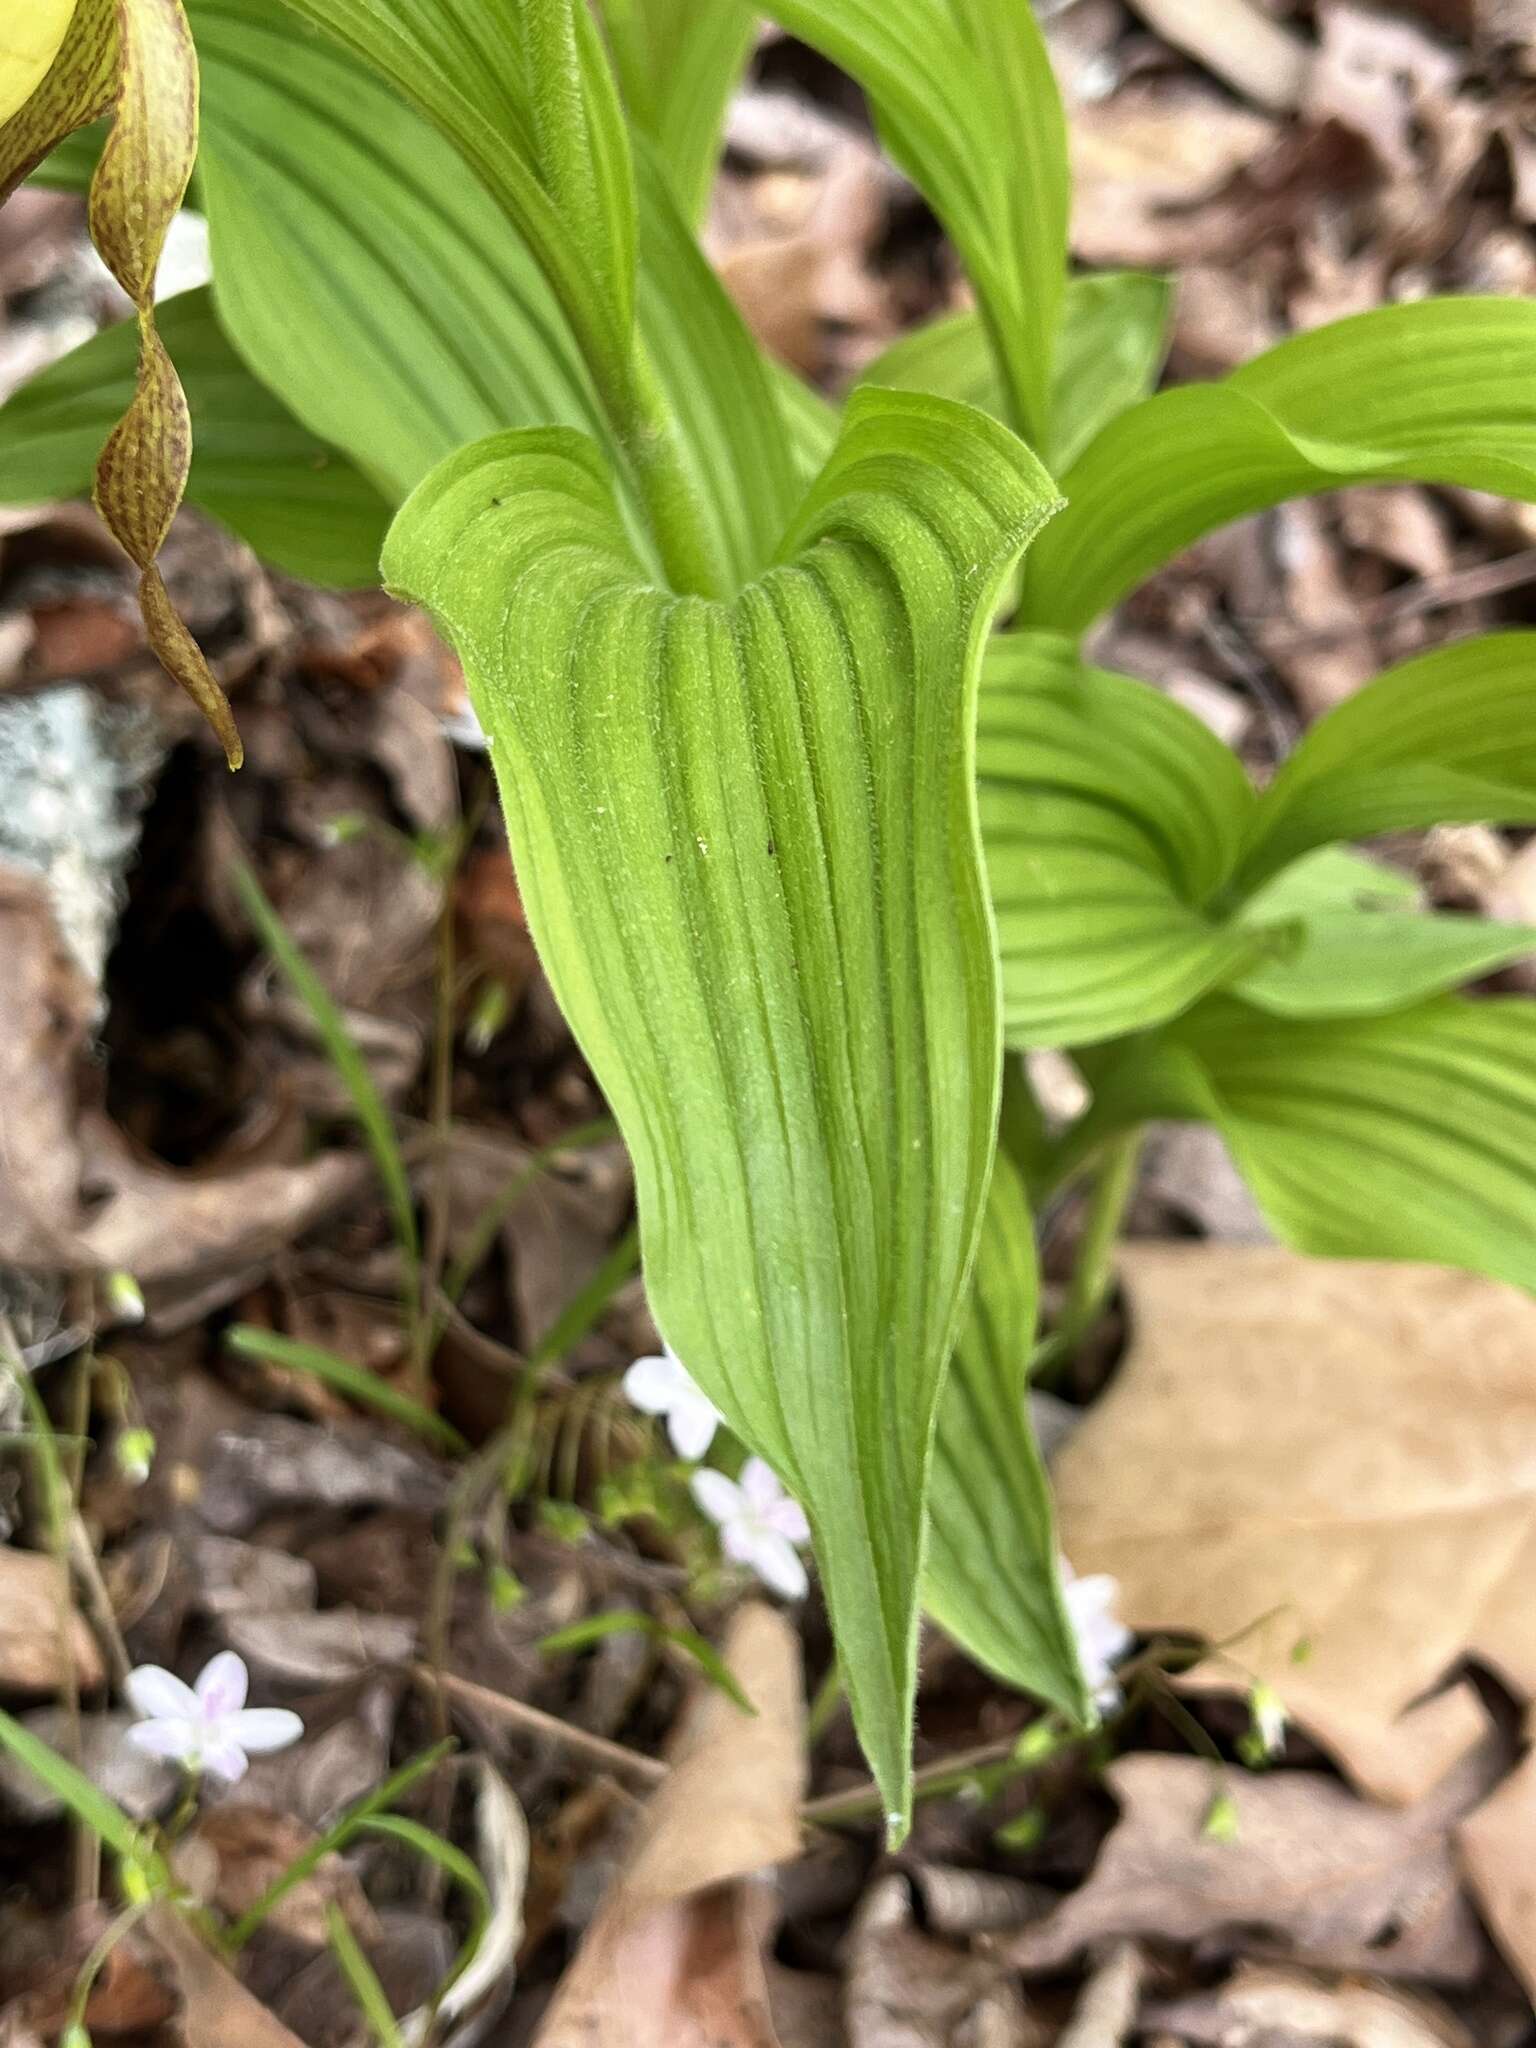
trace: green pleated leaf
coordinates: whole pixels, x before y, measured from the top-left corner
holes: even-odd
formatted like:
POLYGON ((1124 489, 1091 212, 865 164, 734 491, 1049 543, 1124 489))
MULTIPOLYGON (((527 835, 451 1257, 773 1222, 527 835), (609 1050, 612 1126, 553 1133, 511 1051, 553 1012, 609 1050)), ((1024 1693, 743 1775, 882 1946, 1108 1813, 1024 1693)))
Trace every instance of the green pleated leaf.
POLYGON ((1030 7, 1017 0, 776 0, 771 16, 857 80, 871 99, 885 146, 927 197, 954 242, 971 276, 1008 398, 1008 417, 1036 448, 1048 446, 1051 382, 1064 280, 1069 186, 1062 110, 1051 66, 1030 7))
MULTIPOLYGON (((192 417, 193 449, 186 499, 218 519, 279 568, 315 583, 364 587, 377 582, 379 555, 392 508, 347 459, 303 428, 236 355, 215 317, 211 294, 203 288, 162 302, 157 309, 159 333, 178 368, 192 417)), ((135 381, 138 345, 136 324, 125 321, 102 331, 15 392, 0 410, 0 502, 18 504, 88 496, 95 462, 106 434, 125 408, 135 381)))
POLYGON ((743 0, 599 0, 626 107, 634 124, 652 138, 685 218, 696 224, 703 218, 715 174, 727 104, 745 66, 756 32, 756 15, 743 0))
POLYGON ((87 192, 105 140, 108 124, 96 121, 76 131, 53 149, 29 175, 29 184, 84 196, 87 192))
POLYGON ((1418 889, 1408 877, 1336 847, 1304 857, 1242 905, 1238 918, 1249 926, 1285 926, 1275 951, 1237 978, 1233 992, 1277 1015, 1319 1018, 1379 1014, 1452 989, 1536 950, 1536 929, 1454 914, 1420 915, 1418 889))
POLYGON ((202 175, 222 320, 242 355, 312 431, 343 449, 396 502, 438 461, 471 438, 514 425, 559 423, 603 434, 601 415, 569 330, 534 261, 454 149, 355 57, 305 29, 277 0, 194 0, 192 18, 203 70, 202 175))
POLYGON ((1081 1724, 1093 1718, 1060 1588, 1057 1544, 1049 1483, 1028 1414, 1025 1385, 1038 1308, 1038 1275, 1030 1213, 1017 1168, 1002 1151, 995 1163, 966 1315, 940 1403, 929 1497, 931 1530, 923 1597, 928 1611, 968 1654, 1000 1678, 1056 1706, 1081 1724))
POLYGON ((858 1728, 898 1828, 910 1806, 909 1725, 923 1510, 932 1422, 978 1231, 994 1139, 999 1046, 996 968, 976 831, 972 739, 978 649, 1004 576, 1053 503, 1051 483, 1020 444, 978 413, 900 394, 864 392, 854 398, 837 451, 802 506, 773 570, 728 605, 670 597, 648 578, 627 543, 598 451, 568 432, 504 436, 463 451, 430 476, 402 511, 385 550, 387 582, 430 607, 457 646, 494 755, 525 905, 553 985, 625 1134, 635 1165, 648 1293, 666 1336, 745 1442, 772 1464, 808 1510, 858 1728))
MULTIPOLYGON (((1054 469, 1067 467, 1101 428, 1152 389, 1166 353, 1171 290, 1168 281, 1139 272, 1089 274, 1069 279, 1063 297, 1048 412, 1047 459, 1054 469)), ((985 325, 976 311, 967 310, 938 319, 899 338, 864 370, 859 381, 889 388, 927 391, 974 405, 1001 418, 1007 416, 1007 398, 985 325)))
POLYGON ((619 380, 628 372, 633 318, 637 224, 631 167, 621 109, 595 24, 576 0, 472 0, 447 8, 437 0, 287 0, 292 9, 372 67, 451 143, 527 244, 581 342, 585 361, 604 364, 619 380))
POLYGON ((1153 390, 1167 355, 1173 289, 1169 279, 1138 272, 1107 272, 1074 277, 1066 286, 1053 377, 1048 461, 1054 470, 1065 471, 1103 427, 1153 390))
MULTIPOLYGON (((194 0, 194 23, 203 57, 204 177, 223 321, 242 354, 312 431, 341 447, 393 498, 401 498, 437 462, 467 441, 509 426, 574 424, 619 452, 566 318, 533 257, 460 153, 354 54, 306 30, 277 0, 194 0)), ((645 147, 637 155, 642 241, 638 323, 680 426, 679 460, 693 482, 714 550, 739 581, 766 563, 795 493, 787 433, 761 357, 699 251, 645 147)))
POLYGON ((1301 852, 1327 842, 1451 822, 1536 823, 1536 632, 1508 631, 1475 637, 1420 655, 1385 672, 1318 722, 1282 767, 1255 814, 1237 878, 1245 889, 1286 866, 1301 852))
POLYGON ((981 820, 1001 953, 1006 1041, 1015 1047, 1085 1045, 1164 1021, 1264 948, 1267 938, 1209 915, 1204 907, 1233 867, 1254 799, 1237 759, 1191 714, 1147 685, 1083 664, 1069 642, 1049 635, 1008 634, 988 643, 980 695, 977 755, 981 820))
POLYGON ((1298 1250, 1325 1256, 1414 1259, 1454 1265, 1536 1289, 1536 1006, 1523 999, 1475 1000, 1447 996, 1381 1017, 1309 1022, 1278 1018, 1229 997, 1210 998, 1151 1044, 1131 1045, 1097 1082, 1094 1114, 1101 1127, 1150 1115, 1196 1116, 1217 1122, 1273 1229, 1298 1250))
POLYGON ((1289 339, 1217 383, 1165 391, 1111 421, 1062 479, 1069 508, 1031 560, 1026 581, 1026 617, 1036 625, 1080 631, 1156 568, 1206 532, 1288 498, 1348 484, 1401 478, 1467 486, 1526 500, 1536 499, 1536 301, 1467 296, 1380 308, 1289 339))

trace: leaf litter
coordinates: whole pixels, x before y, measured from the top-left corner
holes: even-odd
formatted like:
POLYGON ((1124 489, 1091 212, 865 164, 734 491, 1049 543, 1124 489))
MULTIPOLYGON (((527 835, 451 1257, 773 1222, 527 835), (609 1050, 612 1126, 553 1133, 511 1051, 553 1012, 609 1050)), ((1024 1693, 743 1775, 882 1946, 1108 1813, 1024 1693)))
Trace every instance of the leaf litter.
MULTIPOLYGON (((1529 2048, 1536 1937, 1528 1852, 1536 1795, 1517 1729, 1536 1688, 1530 1621, 1529 1305, 1443 1275, 1319 1268, 1272 1250, 1212 1144, 1167 1133, 1134 1211, 1140 1237, 1208 1242, 1127 1256, 1124 1356, 1109 1317, 1057 1406, 1065 1544, 1079 1573, 1113 1572, 1122 1617, 1183 1671, 1177 1697, 1139 1689, 1102 1749, 1020 1770, 1004 1763, 1029 1710, 935 1641, 926 1648, 918 1763, 990 1759, 924 1801, 910 1853, 881 1860, 863 1823, 801 1825, 800 1794, 859 1801, 865 1781, 841 1716, 806 1746, 801 1665, 826 1673, 824 1616, 688 1599, 760 1711, 750 1720, 662 1642, 633 1633, 550 1659, 542 1638, 619 1605, 674 1627, 699 1561, 658 1455, 639 1501, 622 1496, 650 1432, 615 1389, 657 1339, 626 1272, 550 1371, 531 1425, 540 1499, 458 1495, 459 1466, 330 1386, 229 1358, 226 1322, 273 1328, 418 1393, 475 1445, 497 1428, 525 1357, 603 1268, 629 1217, 627 1169, 611 1142, 535 1163, 604 1113, 539 976, 454 666, 417 619, 377 598, 304 591, 184 513, 161 560, 169 587, 236 703, 250 764, 236 785, 145 653, 123 562, 67 509, 7 521, 0 543, 0 722, 26 701, 111 712, 90 785, 104 851, 85 896, 61 894, 52 863, 0 839, 0 1296, 62 1422, 85 1400, 92 1438, 81 1502, 111 1601, 65 1600, 27 1487, 0 1496, 0 1705, 70 1752, 66 1623, 86 1769, 136 1817, 172 1810, 175 1778, 124 1775, 109 1629, 189 1678, 220 1647, 245 1656, 261 1701, 301 1712, 307 1736, 209 1805, 187 1844, 224 1915, 447 1726, 472 1757, 412 1789, 403 1810, 471 1858, 492 1902, 479 1950, 439 2013, 448 2040, 716 2040, 758 2048, 1355 2044, 1360 2048, 1529 2048), (229 880, 239 846, 338 1008, 396 1125, 436 1269, 475 1253, 425 1366, 400 1305, 412 1277, 313 1017, 258 944, 229 880), (1246 1692, 1262 1675, 1289 1711, 1290 1746, 1263 1776, 1234 1763, 1246 1692), (88 1385, 72 1364, 117 1268, 140 1283, 149 1322, 103 1332, 88 1385), (115 1469, 110 1445, 144 1422, 156 1448, 142 1485, 115 1469), (477 1250, 486 1205, 530 1170, 535 1177, 477 1250), (422 1673, 443 1648, 456 1681, 440 1702, 422 1673), (435 1067, 447 957, 452 1061, 435 1067), (1209 1831, 1220 1789, 1236 1834, 1209 1831)), ((1290 330, 1430 290, 1531 291, 1536 39, 1521 5, 1077 0, 1042 10, 1074 119, 1077 260, 1179 273, 1170 376, 1210 375, 1290 330)), ((1099 649, 1192 705, 1263 774, 1308 721, 1379 667, 1447 637, 1531 617, 1528 514, 1463 493, 1399 487, 1286 508, 1191 550, 1106 625, 1099 649)), ((842 84, 773 32, 737 105, 710 223, 711 253, 781 354, 834 390, 901 330, 966 302, 955 263, 842 84)), ((88 2013, 101 2037, 285 2043, 358 2038, 355 2007, 323 1938, 326 1903, 340 1903, 413 2037, 474 1916, 394 1840, 354 1837, 231 1964, 158 1919, 133 1932, 88 2013)), ((0 1779, 0 1852, 28 1895, 0 1909, 0 2038, 46 2037, 99 1920, 71 1920, 65 1830, 8 1765, 0 1779)), ((16 379, 112 309, 81 286, 69 201, 0 248, 0 379, 16 379)), ((1526 918, 1531 842, 1486 830, 1476 844, 1391 849, 1438 900, 1526 918)), ((12 822, 43 779, 0 745, 12 822)), ((1047 1298, 1068 1268, 1071 1210, 1046 1231, 1047 1298)))

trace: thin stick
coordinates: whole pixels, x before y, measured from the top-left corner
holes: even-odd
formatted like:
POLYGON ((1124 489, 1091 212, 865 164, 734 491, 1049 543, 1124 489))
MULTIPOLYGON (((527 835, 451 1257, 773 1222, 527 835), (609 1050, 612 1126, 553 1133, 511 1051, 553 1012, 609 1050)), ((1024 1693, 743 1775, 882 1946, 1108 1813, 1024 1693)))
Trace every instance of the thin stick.
MULTIPOLYGON (((978 1772, 1011 1762, 1018 1734, 940 1760, 915 1772, 913 1780, 914 1798, 928 1797, 965 1782, 978 1772)), ((871 1781, 846 1791, 822 1795, 801 1805, 801 1820, 809 1825, 833 1825, 868 1819, 883 1820, 887 1803, 878 1786, 871 1781)), ((1033 1766, 1019 1765, 1020 1773, 1033 1766)))
POLYGON ((436 1672, 423 1663, 411 1666, 411 1678, 428 1693, 438 1686, 451 1697, 519 1729, 588 1758, 608 1770, 634 1780, 651 1789, 666 1778, 668 1767, 658 1760, 567 1723, 550 1714, 450 1672, 436 1672))

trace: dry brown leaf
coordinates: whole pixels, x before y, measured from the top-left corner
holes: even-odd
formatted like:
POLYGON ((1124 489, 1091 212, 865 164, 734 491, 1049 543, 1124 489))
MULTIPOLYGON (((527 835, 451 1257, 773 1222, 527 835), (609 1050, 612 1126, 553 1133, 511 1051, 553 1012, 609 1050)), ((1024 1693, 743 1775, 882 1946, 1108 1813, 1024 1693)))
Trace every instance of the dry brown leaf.
POLYGON ((243 1987, 235 1976, 206 1948, 182 1917, 168 1906, 158 1906, 144 1923, 157 1948, 170 1964, 183 2002, 178 2024, 186 2048, 267 2048, 305 2048, 303 2043, 243 1987))
POLYGON ((1029 1973, 1058 1970, 1095 1943, 1116 1937, 1206 1943, 1226 1953, 1286 1954, 1319 1966, 1466 1983, 1485 1965, 1486 1944, 1462 1889, 1450 1839, 1454 1826, 1479 1802, 1502 1765, 1491 1742, 1460 1764, 1435 1793, 1409 1810, 1369 1804, 1319 1772, 1232 1773, 1225 1782, 1238 1814, 1235 1840, 1214 1840, 1203 1831, 1215 1787, 1210 1765, 1195 1758, 1145 1754, 1122 1756, 1105 1775, 1122 1812, 1085 1883, 1041 1922, 1000 1945, 1000 1954, 1029 1973))
MULTIPOLYGON (((231 1802, 205 1811, 175 1851, 177 1877, 193 1889, 202 1904, 212 1903, 228 1921, 238 1920, 316 1839, 312 1831, 286 1816, 246 1802, 231 1802)), ((334 1904, 364 1945, 379 1938, 379 1924, 354 1872, 333 1852, 285 1894, 268 1916, 271 1927, 303 1945, 320 1949, 328 1943, 327 1910, 334 1904)))
MULTIPOLYGON (((1125 1621, 1142 1630, 1177 1630, 1232 1646, 1244 1670, 1262 1675, 1364 1789, 1410 1800, 1465 1750, 1483 1724, 1463 1693, 1451 1692, 1411 1717, 1407 1710, 1468 1652, 1489 1661, 1517 1692, 1536 1698, 1536 1613, 1528 1594, 1536 1574, 1536 1303, 1509 1286, 1424 1266, 1309 1260, 1278 1248, 1171 1246, 1130 1249, 1123 1256, 1133 1336, 1117 1379, 1060 1455, 1056 1469, 1063 1547, 1079 1571, 1115 1574, 1125 1621)), ((1232 1667, 1211 1664, 1208 1681, 1232 1687, 1232 1667)))
POLYGON ((971 2048, 971 2043, 1006 2044, 1006 2048, 1036 2048, 1047 2037, 1028 2018, 1015 1976, 992 1955, 974 1953, 958 1943, 938 1939, 915 1926, 909 1883, 900 1872, 888 1872, 869 1886, 849 1934, 845 2012, 850 2048, 971 2048))
POLYGON ((1275 122, 1201 89, 1164 90, 1155 94, 1126 90, 1103 102, 1087 102, 1075 112, 1069 134, 1074 192, 1071 237, 1072 251, 1085 263, 1154 265, 1193 256, 1190 209, 1216 197, 1231 177, 1258 158, 1275 137, 1275 122))
POLYGON ((1462 1859, 1484 1917, 1504 1954, 1536 2002, 1536 1840, 1536 1755, 1534 1751, 1462 1824, 1456 1836, 1462 1859))
POLYGON ((47 1554, 0 1547, 0 1688, 17 1693, 49 1693, 59 1689, 67 1670, 60 1622, 66 1624, 76 1680, 83 1689, 100 1686, 105 1675, 101 1653, 88 1626, 72 1605, 67 1578, 54 1558, 47 1554))
POLYGON ((1272 112, 1289 111, 1298 106, 1311 64, 1311 54, 1302 39, 1276 21, 1251 0, 1227 0, 1215 7, 1207 0, 1131 0, 1136 11, 1162 38, 1195 58, 1231 87, 1272 112))
POLYGON ((1331 1986, 1301 1972, 1282 1968, 1244 1967, 1221 1989, 1159 2008, 1158 2018, 1198 2048, 1301 2048, 1314 2042, 1318 2048, 1479 2048, 1474 2039, 1438 2001, 1359 1984, 1331 1986))
POLYGON ((752 1876, 799 1853, 804 1764, 803 1715, 799 1638, 793 1626, 775 1610, 753 1603, 736 1614, 724 1647, 725 1660, 758 1712, 750 1717, 713 1686, 700 1689, 669 1772, 650 1802, 628 1863, 600 1909, 537 2037, 537 2048, 777 2048, 763 1975, 763 1900, 752 1876))

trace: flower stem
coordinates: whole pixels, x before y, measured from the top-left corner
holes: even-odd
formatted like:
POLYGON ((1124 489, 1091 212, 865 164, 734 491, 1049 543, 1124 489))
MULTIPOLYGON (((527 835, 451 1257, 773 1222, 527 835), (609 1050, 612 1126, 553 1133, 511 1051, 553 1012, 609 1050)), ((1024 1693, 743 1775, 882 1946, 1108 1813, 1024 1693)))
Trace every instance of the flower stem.
POLYGON ((1113 1253, 1136 1181, 1144 1133, 1140 1126, 1112 1140, 1100 1156, 1064 1305, 1056 1327, 1037 1351, 1033 1369, 1036 1375, 1056 1369, 1074 1354, 1099 1315, 1111 1286, 1113 1253))

